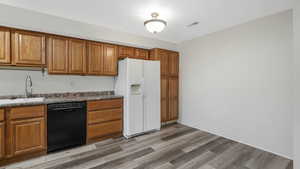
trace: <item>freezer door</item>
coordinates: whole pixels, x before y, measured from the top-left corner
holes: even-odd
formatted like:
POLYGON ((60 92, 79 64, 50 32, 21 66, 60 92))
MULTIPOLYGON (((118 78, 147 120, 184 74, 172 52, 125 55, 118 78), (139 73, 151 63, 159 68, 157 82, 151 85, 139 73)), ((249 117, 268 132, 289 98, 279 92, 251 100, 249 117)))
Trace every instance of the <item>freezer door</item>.
POLYGON ((161 125, 160 124, 160 110, 161 112, 160 105, 160 61, 144 61, 144 130, 145 132, 153 130, 159 130, 161 125))
POLYGON ((128 103, 127 111, 125 111, 125 119, 123 120, 126 120, 125 125, 125 129, 124 133, 126 137, 128 137, 142 133, 143 133, 144 129, 144 114, 143 93, 143 62, 142 60, 132 59, 127 59, 128 81, 127 85, 128 93, 127 91, 128 97, 127 101, 128 103))
POLYGON ((133 85, 136 84, 141 84, 143 81, 143 60, 133 59, 128 59, 128 78, 129 84, 133 85))

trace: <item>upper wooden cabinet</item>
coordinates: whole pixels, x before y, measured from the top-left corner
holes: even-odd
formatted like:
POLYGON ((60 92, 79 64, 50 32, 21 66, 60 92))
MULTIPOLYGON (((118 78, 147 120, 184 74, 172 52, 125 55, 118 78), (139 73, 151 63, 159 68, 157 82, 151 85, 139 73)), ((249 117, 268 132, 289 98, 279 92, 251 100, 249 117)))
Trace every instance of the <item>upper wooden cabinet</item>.
POLYGON ((103 71, 103 45, 102 43, 92 42, 88 42, 87 45, 87 55, 88 59, 87 64, 88 68, 87 69, 87 73, 91 75, 100 75, 103 71))
POLYGON ((68 44, 68 39, 60 37, 48 37, 47 40, 47 55, 48 71, 49 73, 58 74, 64 74, 68 73, 68 59, 69 55, 68 44))
POLYGON ((12 34, 12 62, 14 65, 29 66, 40 66, 45 64, 45 35, 40 33, 36 33, 24 31, 13 31, 12 34))
POLYGON ((48 72, 51 74, 85 74, 86 70, 86 43, 84 40, 80 40, 67 38, 56 36, 50 36, 48 37, 47 38, 47 52, 48 68, 48 72))
POLYGON ((9 64, 11 63, 10 46, 10 30, 5 28, 0 28, 0 64, 9 64))
POLYGON ((118 47, 116 45, 104 44, 103 49, 103 75, 116 75, 118 74, 117 65, 117 51, 118 47))
POLYGON ((132 47, 123 46, 119 46, 119 54, 118 58, 120 59, 129 57, 129 58, 133 58, 135 55, 135 49, 132 47))
POLYGON ((135 51, 134 58, 147 60, 149 55, 149 51, 144 49, 140 49, 136 48, 135 51))
POLYGON ((86 71, 86 43, 84 40, 80 40, 72 39, 70 40, 69 41, 69 73, 74 74, 84 74, 86 71))
POLYGON ((169 69, 169 75, 174 76, 178 76, 179 72, 179 53, 177 52, 170 52, 168 57, 169 63, 168 65, 169 69))
POLYGON ((152 60, 160 60, 161 64, 161 74, 165 76, 178 76, 179 72, 179 53, 177 52, 161 49, 154 49, 150 51, 150 55, 149 59, 152 60))

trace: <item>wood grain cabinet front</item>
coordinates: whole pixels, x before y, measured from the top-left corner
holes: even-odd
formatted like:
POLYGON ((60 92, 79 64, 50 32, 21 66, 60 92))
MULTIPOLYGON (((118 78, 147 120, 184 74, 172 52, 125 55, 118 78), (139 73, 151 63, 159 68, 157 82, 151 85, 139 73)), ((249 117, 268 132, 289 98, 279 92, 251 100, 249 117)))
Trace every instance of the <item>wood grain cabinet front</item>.
POLYGON ((103 49, 103 70, 102 74, 105 75, 112 76, 116 76, 118 74, 117 65, 117 60, 118 62, 117 55, 117 49, 118 49, 116 45, 104 44, 103 49))
POLYGON ((78 40, 72 39, 70 40, 69 41, 69 73, 72 74, 85 74, 86 72, 86 42, 83 40, 78 40))
POLYGON ((51 74, 67 74, 68 72, 68 59, 69 55, 68 44, 68 39, 66 38, 60 37, 56 37, 52 36, 54 37, 47 37, 47 61, 48 73, 51 74))
POLYGON ((45 64, 45 55, 46 51, 45 46, 45 34, 31 32, 23 31, 13 31, 12 34, 12 62, 14 65, 25 66, 31 66, 40 67, 45 64))
POLYGON ((10 30, 5 28, 0 28, 0 62, 1 66, 3 64, 10 64, 11 62, 10 45, 10 30))
POLYGON ((148 60, 149 52, 149 51, 144 49, 140 49, 136 48, 135 51, 135 53, 134 58, 139 59, 148 60))
POLYGON ((88 42, 87 45, 87 60, 88 58, 87 65, 87 73, 90 75, 101 75, 103 71, 103 45, 102 43, 92 42, 88 42))
POLYGON ((169 62, 168 67, 169 65, 169 70, 168 72, 170 76, 178 76, 179 74, 179 53, 177 52, 170 52, 168 57, 169 61, 167 62, 169 62))
POLYGON ((119 54, 118 58, 121 59, 129 57, 129 58, 133 58, 135 55, 135 49, 132 47, 123 46, 119 46, 119 54))
POLYGON ((11 144, 11 155, 14 156, 36 152, 46 150, 45 127, 45 119, 43 118, 34 118, 36 119, 31 119, 21 120, 11 121, 9 125, 10 125, 11 144))
POLYGON ((169 77, 168 84, 168 120, 172 121, 173 120, 177 120, 178 118, 178 78, 176 77, 169 77))
POLYGON ((87 117, 87 142, 89 143, 93 142, 107 138, 121 135, 123 127, 123 99, 107 99, 109 100, 88 101, 87 108, 88 112, 87 117))
POLYGON ((28 156, 35 153, 46 152, 46 127, 45 106, 27 106, 25 107, 16 107, 7 109, 7 130, 6 128, 7 134, 6 142, 7 148, 6 157, 10 158, 15 157, 24 156, 28 156))
POLYGON ((4 114, 4 109, 0 109, 0 160, 4 159, 5 155, 5 123, 4 119, 5 121, 4 114))

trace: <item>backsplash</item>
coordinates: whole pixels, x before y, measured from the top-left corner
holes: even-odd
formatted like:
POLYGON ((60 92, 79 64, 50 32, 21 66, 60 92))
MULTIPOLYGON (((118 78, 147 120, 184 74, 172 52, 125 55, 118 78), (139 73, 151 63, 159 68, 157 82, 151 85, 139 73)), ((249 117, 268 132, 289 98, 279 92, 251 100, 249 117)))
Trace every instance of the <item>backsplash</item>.
POLYGON ((114 88, 114 77, 96 76, 74 76, 66 75, 68 76, 62 75, 48 75, 47 72, 43 75, 41 71, 36 71, 14 70, 0 70, 0 96, 11 95, 24 95, 25 87, 25 80, 27 75, 31 76, 33 83, 33 94, 42 93, 50 93, 73 92, 77 92, 98 91, 112 91, 114 88))

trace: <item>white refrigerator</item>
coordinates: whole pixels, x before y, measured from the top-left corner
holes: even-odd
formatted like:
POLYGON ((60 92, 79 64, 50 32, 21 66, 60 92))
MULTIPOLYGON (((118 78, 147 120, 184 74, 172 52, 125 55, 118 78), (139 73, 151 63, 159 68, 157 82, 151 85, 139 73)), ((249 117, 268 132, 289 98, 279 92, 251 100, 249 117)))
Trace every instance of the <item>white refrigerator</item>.
POLYGON ((123 135, 128 138, 145 133, 151 131, 156 130, 160 130, 160 66, 160 61, 153 61, 134 59, 127 58, 118 62, 118 76, 116 80, 115 93, 124 96, 123 119, 123 135))

